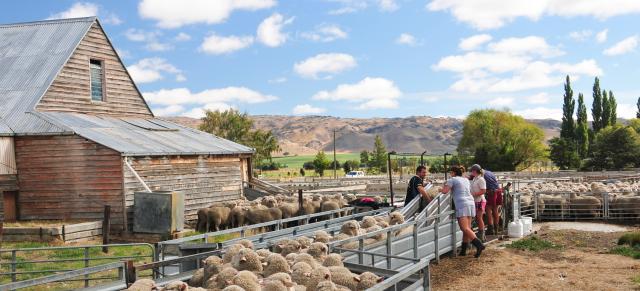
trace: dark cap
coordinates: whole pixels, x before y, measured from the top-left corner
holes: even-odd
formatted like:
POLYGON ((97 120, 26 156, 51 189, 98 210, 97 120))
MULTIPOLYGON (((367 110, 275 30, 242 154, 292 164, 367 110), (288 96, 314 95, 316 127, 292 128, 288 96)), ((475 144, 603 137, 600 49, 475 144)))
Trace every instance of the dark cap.
POLYGON ((469 169, 470 172, 476 170, 474 171, 480 172, 482 169, 480 165, 479 164, 476 164, 472 165, 469 169))

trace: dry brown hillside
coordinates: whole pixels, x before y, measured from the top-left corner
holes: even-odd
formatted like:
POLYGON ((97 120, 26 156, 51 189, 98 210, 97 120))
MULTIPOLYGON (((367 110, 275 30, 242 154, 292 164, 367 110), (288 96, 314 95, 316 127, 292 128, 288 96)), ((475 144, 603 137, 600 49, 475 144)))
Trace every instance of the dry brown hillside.
MULTIPOLYGON (((376 135, 380 135, 388 149, 400 152, 421 152, 426 150, 431 153, 438 154, 455 150, 461 136, 462 120, 454 118, 438 118, 423 116, 400 118, 342 118, 326 116, 298 116, 258 115, 253 117, 256 128, 270 130, 277 136, 281 143, 282 152, 287 152, 300 155, 316 153, 319 149, 332 150, 332 131, 336 129, 336 147, 339 152, 357 152, 371 149, 376 135)), ((559 135, 560 122, 553 120, 529 120, 540 126, 545 132, 547 138, 559 135)), ((200 120, 186 117, 167 117, 171 121, 195 128, 200 124, 200 120)))

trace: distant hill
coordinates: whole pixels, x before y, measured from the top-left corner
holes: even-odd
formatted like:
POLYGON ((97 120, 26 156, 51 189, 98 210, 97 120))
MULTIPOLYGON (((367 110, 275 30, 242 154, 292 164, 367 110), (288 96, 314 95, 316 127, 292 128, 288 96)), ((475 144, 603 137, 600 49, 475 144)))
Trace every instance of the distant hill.
MULTIPOLYGON (((462 119, 420 116, 401 118, 342 118, 327 116, 295 116, 273 115, 257 115, 251 116, 255 123, 256 128, 270 130, 277 136, 281 143, 282 153, 286 152, 299 155, 314 154, 321 149, 326 151, 333 150, 333 130, 336 130, 336 149, 340 152, 357 152, 371 149, 376 135, 380 135, 388 149, 398 152, 409 152, 420 153, 426 150, 430 153, 437 154, 454 151, 461 137, 462 119)), ((543 120, 528 120, 544 129, 546 139, 558 136, 560 129, 560 121, 547 119, 543 120)), ((184 117, 166 117, 163 118, 190 127, 197 128, 200 123, 199 119, 184 117)))

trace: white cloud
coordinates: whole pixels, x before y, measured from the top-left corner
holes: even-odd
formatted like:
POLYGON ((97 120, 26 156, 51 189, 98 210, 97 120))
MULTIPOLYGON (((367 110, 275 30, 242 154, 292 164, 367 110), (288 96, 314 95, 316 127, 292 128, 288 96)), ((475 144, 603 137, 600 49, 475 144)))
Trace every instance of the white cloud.
POLYGON ((582 30, 580 31, 574 31, 569 34, 569 37, 574 40, 579 42, 583 42, 587 40, 592 36, 593 32, 590 30, 582 30))
POLYGON ((232 52, 246 48, 253 44, 254 40, 253 36, 220 36, 212 32, 210 35, 206 37, 200 47, 200 50, 206 53, 216 55, 232 53, 232 52))
POLYGON ((89 2, 76 2, 68 9, 64 11, 57 13, 51 15, 48 19, 53 19, 74 18, 83 17, 98 16, 101 14, 100 21, 105 24, 118 25, 123 22, 117 15, 113 13, 100 13, 100 7, 96 4, 89 2))
POLYGON ((608 29, 604 29, 596 34, 596 41, 599 43, 603 43, 607 40, 608 34, 608 29))
POLYGON ((474 50, 478 48, 480 46, 492 40, 492 36, 487 34, 478 34, 480 35, 476 35, 462 39, 461 39, 459 44, 459 48, 463 50, 474 50))
POLYGON ((97 16, 99 9, 98 5, 88 2, 76 2, 68 9, 64 11, 51 15, 49 19, 75 18, 82 17, 97 16))
POLYGON ((432 11, 448 11, 459 21, 466 23, 479 30, 499 28, 521 17, 536 21, 542 17, 547 15, 564 17, 589 16, 602 20, 615 16, 629 14, 636 14, 640 12, 640 1, 630 0, 588 1, 547 0, 512 0, 508 1, 498 0, 476 0, 472 1, 462 0, 432 0, 427 4, 427 8, 432 11))
POLYGON ((129 50, 122 49, 118 48, 116 48, 116 51, 118 55, 121 59, 127 59, 132 57, 132 55, 129 50))
POLYGON ((253 104, 268 102, 279 99, 276 96, 264 94, 245 87, 227 87, 216 89, 209 89, 196 93, 192 93, 188 88, 163 89, 152 92, 146 92, 143 94, 146 100, 155 105, 174 105, 197 104, 201 105, 212 104, 242 103, 253 104))
POLYGON ((550 100, 549 96, 546 92, 542 92, 525 98, 526 102, 530 104, 545 104, 549 102, 550 100))
POLYGON ((169 105, 169 106, 157 108, 153 110, 154 115, 159 116, 174 116, 179 113, 183 112, 185 109, 183 106, 179 105, 169 105))
POLYGON ((377 6, 380 11, 387 12, 392 12, 398 10, 399 6, 396 0, 327 0, 330 2, 336 2, 340 3, 343 7, 329 11, 329 14, 334 15, 353 13, 367 8, 372 5, 377 6))
POLYGON ((604 55, 613 56, 620 55, 635 51, 638 45, 640 38, 638 35, 634 35, 627 38, 617 43, 603 51, 604 55))
POLYGON ((356 84, 342 84, 332 91, 321 91, 315 94, 311 99, 318 100, 343 101, 351 103, 358 103, 357 108, 362 110, 369 109, 381 109, 398 108, 398 99, 402 94, 399 88, 390 80, 382 78, 377 78, 367 77, 356 84))
POLYGON ((164 28, 175 28, 196 23, 217 24, 225 21, 231 14, 235 10, 243 10, 252 11, 274 7, 278 3, 274 0, 217 0, 213 1, 207 0, 188 0, 178 1, 156 0, 142 0, 138 6, 138 12, 142 18, 156 20, 158 26, 164 28))
POLYGON ((499 97, 488 101, 487 103, 491 106, 498 107, 505 107, 513 104, 514 103, 514 99, 513 98, 499 97))
POLYGON ((406 45, 410 46, 414 46, 418 45, 418 41, 417 40, 413 35, 407 33, 403 33, 401 34, 400 34, 396 40, 395 39, 396 44, 406 45))
POLYGON ((306 39, 313 41, 320 42, 329 42, 334 41, 340 39, 346 39, 349 35, 337 25, 333 24, 323 24, 318 26, 312 31, 302 33, 301 36, 306 39))
POLYGON ((193 118, 199 118, 197 119, 204 117, 205 115, 206 110, 215 111, 227 111, 231 109, 235 109, 235 107, 226 103, 210 103, 201 107, 197 107, 190 110, 180 115, 193 118))
POLYGON ((354 57, 348 54, 340 53, 328 53, 324 54, 320 54, 306 59, 298 63, 294 64, 294 71, 301 76, 308 78, 330 78, 336 74, 353 68, 357 66, 357 63, 354 57))
POLYGON ((158 52, 171 50, 174 48, 173 45, 167 43, 155 42, 150 42, 145 45, 145 48, 150 51, 154 51, 158 52))
POLYGON ((512 113, 519 115, 527 119, 549 119, 562 120, 562 110, 558 108, 535 107, 537 108, 532 108, 521 110, 517 110, 512 113))
POLYGON ((131 41, 138 42, 145 42, 145 48, 150 51, 167 51, 173 49, 173 45, 168 43, 160 42, 159 37, 163 34, 158 31, 147 31, 140 29, 131 28, 126 30, 124 34, 126 38, 131 41))
POLYGON ((300 104, 302 105, 297 105, 292 109, 293 114, 298 115, 303 115, 318 114, 322 113, 326 111, 326 109, 318 107, 315 107, 311 105, 307 104, 300 104))
POLYGON ((551 57, 559 56, 564 54, 564 52, 557 48, 548 44, 544 38, 537 36, 526 36, 528 37, 517 38, 513 37, 500 40, 500 41, 489 44, 489 50, 494 52, 515 55, 539 55, 546 58, 551 57))
POLYGON ((127 69, 136 83, 148 83, 157 81, 163 79, 163 73, 166 73, 175 75, 176 81, 185 81, 186 79, 179 69, 169 63, 165 59, 159 58, 146 58, 140 60, 136 63, 132 65, 127 67, 127 69))
POLYGON ((189 34, 182 32, 181 32, 176 35, 174 39, 176 41, 187 41, 191 40, 191 36, 189 34))
POLYGON ((284 16, 278 13, 274 13, 274 14, 263 20, 260 24, 257 29, 257 39, 262 43, 267 46, 272 47, 277 47, 285 43, 288 37, 287 33, 282 32, 283 27, 293 22, 294 18, 284 19, 284 16))
POLYGON ((633 104, 620 103, 617 107, 617 114, 618 118, 620 118, 631 119, 636 118, 636 114, 638 109, 635 103, 633 104))
MULTIPOLYGON (((602 70, 594 60, 586 60, 573 64, 558 62, 550 62, 545 59, 556 57, 564 53, 556 47, 548 44, 544 38, 533 36, 518 38, 508 38, 489 43, 486 48, 468 52, 463 54, 444 57, 431 68, 437 71, 449 71, 457 73, 457 80, 449 87, 455 91, 468 92, 472 93, 481 92, 512 92, 549 87, 562 83, 564 75, 569 74, 576 79, 582 76, 595 76, 602 75, 602 70)), ((467 47, 474 47, 473 43, 467 47)))
POLYGON ((399 5, 397 4, 395 0, 378 0, 378 4, 380 9, 383 11, 394 11, 398 9, 399 9, 399 5))

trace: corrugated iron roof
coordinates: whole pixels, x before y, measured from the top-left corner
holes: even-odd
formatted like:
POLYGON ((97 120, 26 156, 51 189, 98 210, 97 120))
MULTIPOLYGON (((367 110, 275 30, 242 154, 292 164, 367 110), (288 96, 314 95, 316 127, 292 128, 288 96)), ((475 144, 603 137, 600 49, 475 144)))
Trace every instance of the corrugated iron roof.
POLYGON ((85 138, 113 149, 127 156, 180 155, 188 155, 209 154, 213 155, 236 154, 253 154, 253 149, 210 134, 163 120, 154 118, 149 119, 99 116, 75 113, 53 112, 38 112, 43 118, 68 129, 85 138))
POLYGON ((36 134, 48 132, 61 132, 65 130, 27 113, 33 111, 40 98, 46 91, 93 23, 97 17, 80 18, 42 21, 34 22, 0 25, 0 105, 0 117, 10 129, 0 128, 0 134, 36 134))

